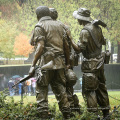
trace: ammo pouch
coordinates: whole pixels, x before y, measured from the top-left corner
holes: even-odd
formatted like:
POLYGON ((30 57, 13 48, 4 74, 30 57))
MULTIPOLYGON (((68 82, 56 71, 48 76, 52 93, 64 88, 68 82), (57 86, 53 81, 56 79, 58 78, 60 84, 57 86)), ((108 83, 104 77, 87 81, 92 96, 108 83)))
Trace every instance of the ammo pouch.
POLYGON ((92 72, 96 69, 97 69, 98 60, 97 59, 93 59, 89 60, 83 59, 82 65, 81 66, 82 72, 87 72, 88 73, 92 72))
POLYGON ((82 80, 84 88, 86 89, 84 90, 96 90, 98 88, 99 84, 99 82, 97 78, 94 73, 84 73, 83 76, 83 80, 82 80))
POLYGON ((104 55, 104 62, 105 64, 109 64, 110 57, 111 53, 110 54, 109 50, 107 50, 103 53, 104 55))
POLYGON ((71 86, 75 85, 77 80, 77 76, 76 75, 72 69, 69 69, 65 71, 66 78, 67 80, 67 84, 71 86))
POLYGON ((79 56, 79 54, 78 54, 75 52, 71 54, 70 57, 70 62, 71 66, 78 66, 79 56))

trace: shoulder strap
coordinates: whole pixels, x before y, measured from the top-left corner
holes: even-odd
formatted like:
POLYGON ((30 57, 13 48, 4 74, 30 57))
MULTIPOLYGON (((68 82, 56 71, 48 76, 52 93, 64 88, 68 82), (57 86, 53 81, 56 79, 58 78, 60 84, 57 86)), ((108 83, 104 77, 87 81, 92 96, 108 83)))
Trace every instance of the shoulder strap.
POLYGON ((83 29, 84 31, 84 29, 88 31, 89 31, 89 32, 91 35, 94 41, 94 42, 99 49, 101 46, 101 45, 98 41, 96 37, 92 31, 89 27, 85 26, 83 29))

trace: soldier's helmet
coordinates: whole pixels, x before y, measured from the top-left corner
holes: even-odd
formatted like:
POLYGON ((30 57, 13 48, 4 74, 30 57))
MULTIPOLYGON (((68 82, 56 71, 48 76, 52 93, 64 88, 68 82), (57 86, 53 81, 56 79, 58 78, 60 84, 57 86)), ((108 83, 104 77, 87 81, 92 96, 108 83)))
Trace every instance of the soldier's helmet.
POLYGON ((46 16, 50 16, 50 12, 48 7, 46 6, 39 6, 38 8, 37 6, 36 12, 37 18, 41 19, 39 18, 46 16))
POLYGON ((76 85, 75 84, 77 80, 77 77, 73 70, 72 69, 68 69, 65 73, 66 74, 67 84, 70 86, 76 85))
POLYGON ((56 20, 58 17, 58 13, 56 9, 54 8, 49 8, 50 12, 50 15, 53 20, 56 20))

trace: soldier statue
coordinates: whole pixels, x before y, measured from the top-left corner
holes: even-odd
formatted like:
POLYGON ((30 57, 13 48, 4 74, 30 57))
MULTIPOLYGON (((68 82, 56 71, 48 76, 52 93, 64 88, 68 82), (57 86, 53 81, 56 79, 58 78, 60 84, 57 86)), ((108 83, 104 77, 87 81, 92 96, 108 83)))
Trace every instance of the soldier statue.
POLYGON ((50 84, 54 94, 58 102, 60 111, 62 112, 64 118, 67 119, 71 118, 73 115, 71 112, 70 108, 70 104, 69 104, 66 92, 66 83, 65 72, 64 74, 65 69, 69 68, 69 46, 66 39, 66 33, 62 26, 61 27, 61 23, 58 21, 53 20, 50 16, 50 12, 48 7, 44 6, 40 6, 36 9, 36 13, 38 21, 38 22, 35 26, 33 34, 32 39, 30 42, 31 44, 36 46, 35 54, 29 73, 29 75, 33 75, 35 71, 35 65, 36 65, 38 61, 40 68, 37 73, 37 78, 36 93, 37 105, 37 109, 39 113, 39 117, 43 120, 48 118, 48 85, 50 84))
POLYGON ((77 44, 72 40, 71 40, 74 50, 78 52, 78 53, 82 52, 83 56, 83 60, 82 62, 81 69, 83 73, 82 82, 82 94, 85 99, 87 103, 87 107, 88 111, 97 113, 97 104, 99 105, 103 113, 103 118, 106 118, 104 119, 109 120, 109 110, 110 108, 108 94, 107 89, 105 85, 106 79, 105 80, 104 69, 105 56, 106 55, 102 53, 102 45, 106 45, 106 41, 104 37, 103 36, 102 31, 100 25, 104 27, 107 25, 100 20, 92 20, 92 18, 90 16, 91 11, 85 8, 79 8, 78 11, 74 11, 73 14, 74 18, 76 18, 77 19, 79 24, 84 26, 80 33, 80 37, 78 42, 77 44))
MULTIPOLYGON (((77 78, 75 74, 72 69, 73 69, 74 65, 73 60, 74 62, 74 54, 72 50, 71 40, 69 39, 71 39, 71 35, 69 27, 61 22, 61 24, 65 30, 67 35, 67 40, 69 45, 70 57, 70 69, 66 70, 65 69, 66 77, 66 81, 67 79, 66 86, 66 90, 68 98, 69 104, 70 102, 70 107, 72 112, 79 112, 77 113, 81 114, 79 102, 79 100, 76 94, 74 94, 74 91, 73 86, 76 84, 77 78)), ((50 10, 50 15, 53 20, 57 20, 58 16, 58 13, 56 9, 54 8, 49 8, 50 10)))

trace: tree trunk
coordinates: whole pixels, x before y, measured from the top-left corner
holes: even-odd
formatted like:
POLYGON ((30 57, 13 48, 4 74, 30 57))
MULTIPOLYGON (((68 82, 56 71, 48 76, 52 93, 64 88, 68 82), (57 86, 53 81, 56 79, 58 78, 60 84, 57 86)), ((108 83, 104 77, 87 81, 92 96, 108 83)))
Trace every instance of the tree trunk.
POLYGON ((26 0, 17 0, 18 3, 21 7, 22 5, 26 0))
POLYGON ((111 63, 113 63, 113 59, 114 49, 114 45, 112 41, 111 48, 111 63))
POLYGON ((117 63, 120 63, 120 42, 118 40, 117 42, 118 46, 117 59, 117 63))

